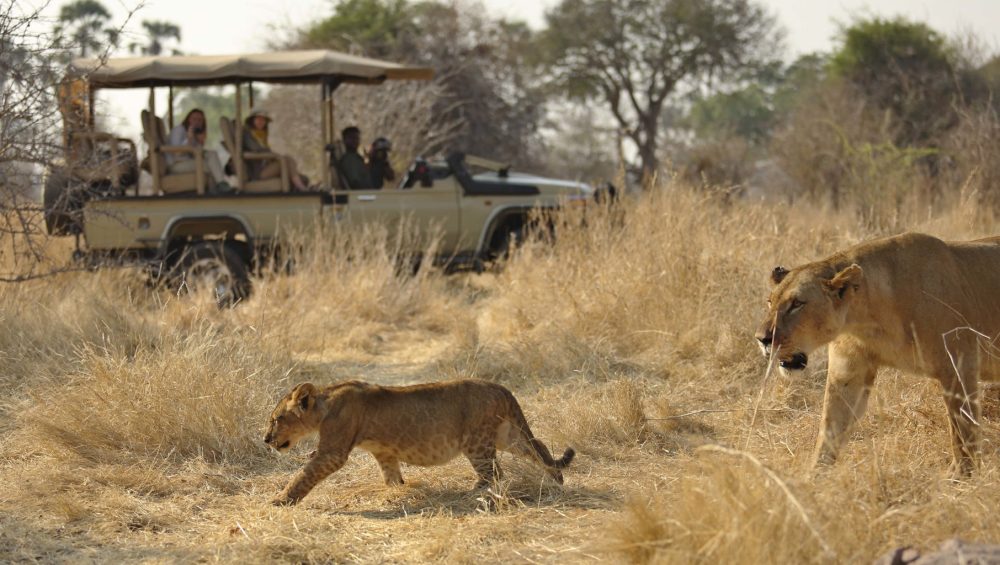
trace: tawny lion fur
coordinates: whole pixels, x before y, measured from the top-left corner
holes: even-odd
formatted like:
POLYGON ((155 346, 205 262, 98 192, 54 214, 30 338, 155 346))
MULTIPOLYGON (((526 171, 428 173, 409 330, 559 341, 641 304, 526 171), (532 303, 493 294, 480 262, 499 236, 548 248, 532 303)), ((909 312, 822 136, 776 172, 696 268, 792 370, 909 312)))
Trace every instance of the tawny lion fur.
POLYGON ((270 417, 265 443, 283 453, 307 436, 318 431, 319 441, 317 452, 272 502, 279 504, 293 504, 304 497, 322 480, 342 467, 355 447, 368 451, 376 458, 387 485, 402 484, 400 462, 423 466, 443 464, 462 453, 468 458, 478 475, 477 488, 495 480, 500 475, 495 451, 503 450, 537 461, 559 484, 563 482, 562 471, 575 456, 571 447, 556 461, 542 442, 534 437, 519 405, 511 392, 502 386, 484 381, 463 380, 402 387, 390 387, 351 381, 325 387, 304 383, 297 386, 279 402, 270 417))
POLYGON ((935 379, 941 384, 950 424, 954 475, 969 475, 977 460, 980 441, 980 380, 995 380, 1000 374, 999 351, 993 342, 1000 333, 1000 237, 966 242, 945 242, 931 236, 911 233, 862 243, 827 258, 789 270, 774 268, 768 311, 756 334, 766 355, 774 356, 785 370, 805 369, 809 352, 828 343, 829 366, 820 428, 814 459, 816 463, 832 463, 854 424, 863 414, 879 367, 889 367, 935 379))

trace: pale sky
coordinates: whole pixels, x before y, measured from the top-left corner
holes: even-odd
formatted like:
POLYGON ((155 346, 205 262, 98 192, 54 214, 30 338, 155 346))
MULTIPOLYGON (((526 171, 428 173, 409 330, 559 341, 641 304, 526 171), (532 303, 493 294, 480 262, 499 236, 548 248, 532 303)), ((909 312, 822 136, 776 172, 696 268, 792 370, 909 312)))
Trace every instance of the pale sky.
MULTIPOLYGON (((188 52, 202 54, 222 54, 266 50, 268 41, 278 39, 289 30, 323 17, 332 11, 334 0, 145 0, 129 27, 136 28, 142 19, 164 19, 180 24, 183 36, 182 49, 188 52)), ((947 35, 972 30, 990 47, 996 49, 1000 43, 1000 0, 757 0, 777 16, 780 24, 786 29, 789 56, 831 48, 838 24, 850 22, 852 15, 891 17, 901 15, 922 22, 947 35)), ((493 15, 523 20, 536 27, 542 26, 544 10, 557 4, 557 0, 486 0, 482 2, 493 15)), ((102 0, 119 20, 138 4, 136 0, 102 0)), ((55 18, 62 0, 49 0, 45 13, 55 18)), ((46 5, 45 0, 20 0, 27 6, 46 5)))
MULTIPOLYGON (((193 54, 223 54, 266 51, 269 43, 279 43, 295 29, 331 14, 334 0, 145 0, 127 25, 127 29, 136 30, 143 19, 168 20, 178 24, 182 30, 181 50, 193 54)), ((777 16, 779 24, 786 32, 786 60, 807 52, 830 50, 840 24, 850 23, 853 17, 893 17, 901 15, 919 21, 948 36, 971 31, 979 37, 985 48, 994 53, 1000 51, 1000 0, 758 0, 777 16)), ((126 135, 138 135, 136 117, 145 104, 146 92, 131 90, 108 95, 111 99, 102 101, 111 111, 109 127, 126 135)), ((494 15, 523 20, 533 27, 541 27, 544 22, 544 10, 557 4, 558 0, 482 0, 487 10, 494 15)), ((136 0, 102 0, 120 23, 138 4, 136 0)), ((54 22, 63 0, 20 0, 19 4, 26 8, 45 5, 43 13, 54 22)), ((125 44, 140 37, 133 35, 124 39, 125 44)))

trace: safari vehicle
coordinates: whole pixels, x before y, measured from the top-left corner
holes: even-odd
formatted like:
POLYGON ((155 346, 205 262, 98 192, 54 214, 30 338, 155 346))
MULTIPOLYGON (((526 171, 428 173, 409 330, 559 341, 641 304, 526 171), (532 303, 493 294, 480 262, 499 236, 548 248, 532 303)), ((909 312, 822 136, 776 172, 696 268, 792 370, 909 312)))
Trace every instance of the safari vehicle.
POLYGON ((416 159, 397 186, 378 190, 348 190, 335 165, 339 156, 333 94, 342 83, 377 85, 387 80, 428 80, 433 71, 321 50, 225 56, 190 56, 78 59, 72 62, 60 91, 65 128, 66 164, 50 171, 43 190, 49 233, 77 236, 77 257, 96 264, 110 259, 145 263, 155 273, 175 273, 188 285, 199 281, 215 291, 220 302, 234 302, 250 294, 250 274, 261 263, 283 232, 321 222, 340 222, 350 227, 369 222, 409 223, 439 236, 439 261, 454 265, 478 265, 503 253, 528 223, 531 211, 584 202, 594 195, 589 185, 513 173, 506 165, 456 152, 441 160, 416 159), (278 153, 248 153, 242 147, 244 95, 251 108, 254 82, 316 84, 320 90, 318 114, 323 128, 315 150, 324 154, 321 189, 308 192, 292 192, 285 160, 278 153), (236 171, 235 191, 214 195, 207 187, 205 166, 200 150, 166 144, 166 126, 155 110, 155 90, 168 88, 167 121, 173 126, 173 92, 176 87, 235 85, 235 116, 221 118, 219 126, 236 171), (153 192, 139 195, 139 154, 131 140, 95 129, 94 100, 99 89, 149 88, 149 105, 141 117, 153 192), (276 160, 282 163, 279 178, 253 181, 247 173, 250 160, 276 160), (164 155, 193 151, 195 172, 170 175, 165 165, 164 155))

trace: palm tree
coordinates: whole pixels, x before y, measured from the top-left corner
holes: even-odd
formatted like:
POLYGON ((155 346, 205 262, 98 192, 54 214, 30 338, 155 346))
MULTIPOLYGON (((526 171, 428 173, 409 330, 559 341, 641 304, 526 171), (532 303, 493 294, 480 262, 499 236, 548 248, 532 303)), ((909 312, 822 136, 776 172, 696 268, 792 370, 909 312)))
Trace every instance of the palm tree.
POLYGON ((55 31, 61 36, 68 37, 80 50, 80 56, 85 57, 91 52, 99 51, 105 45, 117 46, 118 40, 118 30, 107 26, 112 14, 97 0, 75 0, 62 6, 59 15, 59 23, 55 31))
MULTIPOLYGON (((179 26, 168 21, 156 20, 144 20, 141 24, 147 35, 148 43, 144 44, 137 42, 129 44, 129 50, 134 53, 138 52, 144 55, 151 55, 155 56, 163 53, 167 41, 172 39, 180 43, 181 37, 181 31, 179 26)), ((173 54, 178 54, 181 52, 176 49, 172 49, 173 54)))

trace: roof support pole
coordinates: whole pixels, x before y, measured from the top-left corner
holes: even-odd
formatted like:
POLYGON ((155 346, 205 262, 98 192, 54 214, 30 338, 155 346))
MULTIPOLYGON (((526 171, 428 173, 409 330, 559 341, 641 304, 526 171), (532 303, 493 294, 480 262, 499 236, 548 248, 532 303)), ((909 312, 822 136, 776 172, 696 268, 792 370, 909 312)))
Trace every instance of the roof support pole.
POLYGON ((174 89, 172 84, 168 88, 168 119, 169 129, 172 130, 175 124, 174 121, 174 89))
POLYGON ((330 127, 332 108, 330 104, 330 91, 329 84, 324 81, 321 85, 321 133, 322 140, 321 149, 322 154, 321 161, 324 164, 322 168, 322 174, 323 182, 325 187, 331 187, 332 183, 331 168, 333 165, 332 137, 330 127))
POLYGON ((236 169, 238 182, 241 190, 244 188, 244 183, 247 179, 244 168, 245 164, 242 158, 243 152, 243 137, 242 98, 241 93, 242 85, 236 82, 236 90, 235 103, 236 101, 234 132, 235 139, 233 141, 235 146, 234 153, 231 157, 233 164, 236 169))

